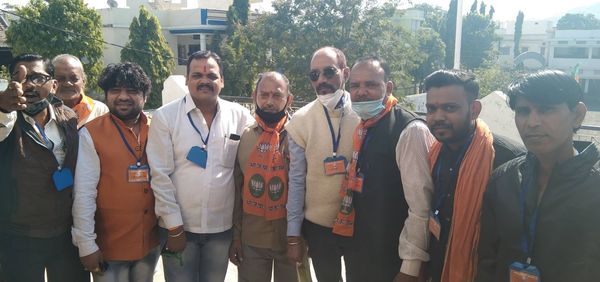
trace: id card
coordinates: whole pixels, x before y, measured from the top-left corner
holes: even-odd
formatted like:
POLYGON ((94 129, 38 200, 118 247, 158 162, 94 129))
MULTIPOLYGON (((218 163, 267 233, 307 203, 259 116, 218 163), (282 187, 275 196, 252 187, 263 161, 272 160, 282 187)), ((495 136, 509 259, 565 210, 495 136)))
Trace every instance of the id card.
POLYGON ((207 162, 207 153, 206 149, 198 147, 199 146, 195 146, 190 149, 186 158, 190 161, 199 166, 202 168, 206 168, 207 162))
POLYGON ((324 171, 327 176, 339 174, 345 174, 346 172, 346 167, 348 162, 346 158, 342 156, 337 156, 333 157, 327 157, 324 161, 324 171))
POLYGON ((55 171, 52 176, 53 182, 56 189, 59 192, 73 185, 74 181, 72 171, 68 168, 63 168, 55 171))
POLYGON ((356 176, 349 180, 349 185, 350 189, 356 192, 361 193, 362 193, 363 185, 363 176, 359 174, 359 175, 356 176))
POLYGON ((535 266, 531 265, 527 265, 519 262, 513 262, 510 266, 510 282, 541 282, 539 270, 535 266))
POLYGON ((139 165, 141 166, 134 165, 130 165, 128 168, 128 182, 131 183, 136 183, 149 182, 150 179, 149 174, 149 169, 148 165, 139 165))
POLYGON ((429 230, 438 241, 440 240, 441 230, 441 225, 439 219, 434 213, 430 211, 429 215, 428 226, 429 230))

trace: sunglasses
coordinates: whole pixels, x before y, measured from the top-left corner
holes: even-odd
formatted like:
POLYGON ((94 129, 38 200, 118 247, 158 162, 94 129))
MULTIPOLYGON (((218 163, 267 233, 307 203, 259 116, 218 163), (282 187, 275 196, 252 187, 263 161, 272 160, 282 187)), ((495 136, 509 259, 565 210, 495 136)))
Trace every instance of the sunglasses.
MULTIPOLYGON (((338 73, 339 69, 332 66, 328 66, 323 69, 322 73, 327 79, 331 79, 332 77, 338 73)), ((309 76, 310 80, 314 82, 318 80, 321 74, 321 70, 312 70, 309 72, 309 76)))

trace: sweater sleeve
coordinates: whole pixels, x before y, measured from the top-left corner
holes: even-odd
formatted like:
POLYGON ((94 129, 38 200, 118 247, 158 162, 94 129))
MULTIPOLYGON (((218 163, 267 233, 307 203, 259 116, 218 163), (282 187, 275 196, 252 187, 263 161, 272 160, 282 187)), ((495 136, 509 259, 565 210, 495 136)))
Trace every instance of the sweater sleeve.
POLYGON ((480 236, 478 250, 478 264, 476 277, 475 281, 480 282, 494 281, 497 261, 498 243, 499 241, 496 222, 494 200, 495 183, 494 179, 491 179, 485 192, 482 205, 481 226, 480 236))

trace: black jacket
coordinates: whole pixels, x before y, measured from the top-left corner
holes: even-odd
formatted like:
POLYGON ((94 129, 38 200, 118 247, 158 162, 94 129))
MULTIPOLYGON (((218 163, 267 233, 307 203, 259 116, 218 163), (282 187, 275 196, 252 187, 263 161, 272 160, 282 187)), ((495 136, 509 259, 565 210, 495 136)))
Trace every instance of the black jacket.
MULTIPOLYGON (((563 163, 555 166, 551 174, 548 185, 540 201, 531 264, 537 267, 541 274, 541 281, 547 282, 590 281, 600 281, 600 215, 598 211, 600 204, 600 144, 593 143, 578 155, 563 163)), ((521 183, 535 179, 537 161, 531 153, 510 161, 496 170, 493 174, 484 197, 482 212, 478 270, 476 281, 509 281, 509 265, 516 261, 525 262, 527 255, 521 247, 524 226, 528 225, 537 201, 537 185, 531 185, 525 197, 525 223, 523 223, 520 201, 521 183)))

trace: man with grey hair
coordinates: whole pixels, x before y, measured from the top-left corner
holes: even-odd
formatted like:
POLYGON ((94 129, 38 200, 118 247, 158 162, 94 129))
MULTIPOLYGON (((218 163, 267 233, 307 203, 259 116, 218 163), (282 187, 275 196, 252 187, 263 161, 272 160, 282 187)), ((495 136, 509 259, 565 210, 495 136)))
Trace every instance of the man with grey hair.
POLYGON ((97 117, 109 112, 108 107, 102 102, 95 100, 84 94, 86 81, 87 81, 82 62, 75 56, 68 54, 62 54, 52 58, 52 64, 55 70, 55 78, 58 83, 58 88, 55 95, 60 99, 78 115, 78 128, 97 117))

